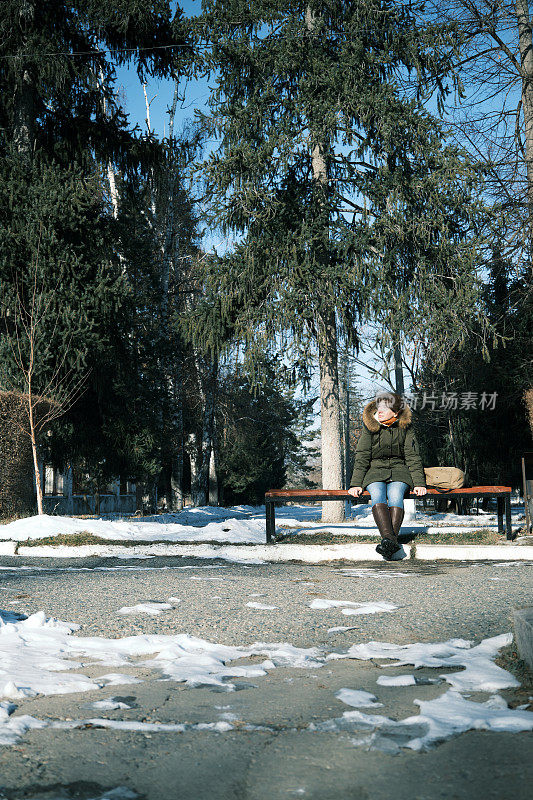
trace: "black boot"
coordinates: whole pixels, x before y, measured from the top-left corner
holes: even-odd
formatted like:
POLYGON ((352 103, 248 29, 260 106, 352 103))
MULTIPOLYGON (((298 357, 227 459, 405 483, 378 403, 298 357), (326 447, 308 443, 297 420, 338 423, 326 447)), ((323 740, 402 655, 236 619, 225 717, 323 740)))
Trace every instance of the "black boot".
POLYGON ((382 539, 381 543, 376 546, 376 551, 386 560, 393 560, 394 554, 398 552, 401 548, 401 546, 389 539, 382 539))
POLYGON ((392 523, 391 514, 387 503, 377 503, 372 506, 372 513, 382 539, 381 543, 376 546, 376 551, 387 560, 391 560, 392 556, 400 549, 392 523))

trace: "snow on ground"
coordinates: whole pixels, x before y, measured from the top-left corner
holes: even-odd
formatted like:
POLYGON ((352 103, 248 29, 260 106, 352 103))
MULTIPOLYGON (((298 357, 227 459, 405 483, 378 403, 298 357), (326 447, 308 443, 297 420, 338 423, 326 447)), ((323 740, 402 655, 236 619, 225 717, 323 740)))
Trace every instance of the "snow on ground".
POLYGON ((362 690, 355 690, 347 688, 341 688, 335 695, 335 697, 344 703, 352 707, 356 708, 383 707, 382 703, 377 702, 377 697, 369 692, 362 690))
POLYGON ((115 698, 110 698, 91 703, 92 707, 100 711, 105 710, 115 710, 130 709, 132 705, 113 699, 115 698))
POLYGON ((383 659, 395 660, 393 664, 383 664, 380 666, 399 666, 412 665, 416 668, 425 667, 437 668, 448 666, 465 668, 460 672, 440 675, 457 691, 482 691, 493 692, 506 688, 516 687, 520 685, 516 678, 492 662, 499 650, 513 641, 511 633, 483 640, 479 645, 473 647, 471 641, 460 639, 452 639, 442 643, 417 643, 406 645, 401 645, 372 641, 368 643, 353 645, 345 654, 331 653, 327 659, 351 658, 360 660, 383 659))
POLYGON ((436 744, 469 730, 484 730, 516 732, 533 730, 533 713, 525 710, 509 709, 505 700, 496 694, 483 703, 469 701, 456 691, 450 690, 437 698, 429 701, 413 700, 420 709, 420 714, 398 721, 382 715, 369 715, 356 710, 345 712, 342 717, 332 719, 319 723, 311 723, 309 729, 319 732, 350 732, 367 734, 351 740, 353 744, 396 754, 403 747, 418 751, 429 749, 436 744))
POLYGON ((258 610, 279 610, 278 607, 269 605, 265 605, 257 602, 248 602, 245 606, 258 610))
POLYGON ((368 602, 364 603, 340 600, 314 599, 308 606, 313 609, 327 610, 333 608, 341 608, 343 615, 360 615, 395 611, 399 606, 386 602, 379 601, 377 602, 368 602))
POLYGON ((390 578, 409 577, 409 573, 392 570, 387 571, 369 568, 344 568, 339 571, 348 577, 367 578, 390 578))
MULTIPOLYGON (((237 506, 228 508, 214 507, 188 508, 178 513, 139 518, 131 516, 104 515, 98 518, 83 519, 72 517, 44 515, 25 518, 0 526, 0 541, 23 541, 67 534, 90 533, 105 540, 130 541, 198 542, 259 543, 265 542, 265 507, 237 506)), ((369 504, 353 504, 351 512, 352 518, 344 523, 327 524, 320 521, 322 507, 305 505, 283 506, 276 509, 277 526, 312 533, 326 531, 333 535, 367 536, 376 533, 376 527, 369 504)), ((449 513, 423 513, 419 511, 412 512, 407 505, 402 531, 431 533, 456 532, 471 528, 497 530, 497 515, 483 512, 466 516, 449 513)), ((511 512, 515 525, 523 518, 523 506, 511 505, 511 512)))
POLYGON ((20 621, 3 622, 3 611, 0 615, 0 697, 15 699, 43 694, 47 695, 89 691, 131 680, 131 676, 113 673, 94 678, 67 671, 81 667, 80 658, 86 664, 87 659, 106 666, 144 666, 160 671, 164 677, 192 686, 209 685, 231 690, 236 687, 227 679, 238 677, 250 678, 266 675, 266 669, 281 666, 311 668, 323 666, 324 659, 316 648, 303 649, 284 643, 257 643, 249 647, 229 647, 216 644, 184 634, 172 635, 144 635, 113 639, 73 636, 80 626, 51 618, 47 619, 42 611, 20 621), (253 655, 264 655, 269 664, 231 666, 229 662, 253 655), (153 657, 141 662, 131 660, 145 656, 153 657))
MULTIPOLYGON (((87 719, 66 721, 40 720, 28 715, 16 715, 17 704, 9 701, 44 694, 48 695, 95 690, 122 683, 139 682, 139 678, 123 673, 109 673, 93 678, 69 671, 87 664, 153 668, 167 678, 192 686, 211 686, 230 691, 237 687, 229 680, 238 677, 259 677, 278 667, 309 669, 321 667, 331 659, 350 658, 367 660, 384 658, 394 661, 393 666, 412 665, 416 668, 463 667, 463 671, 440 675, 453 687, 439 697, 430 701, 415 700, 419 714, 397 721, 383 715, 367 714, 357 710, 347 711, 340 717, 309 725, 307 729, 319 732, 346 732, 357 734, 351 741, 356 745, 396 753, 403 747, 422 751, 467 730, 478 729, 515 732, 533 730, 533 713, 522 709, 509 709, 505 700, 494 692, 520 684, 513 676, 493 663, 498 650, 513 639, 510 633, 484 640, 475 647, 470 641, 455 639, 439 643, 418 643, 401 646, 384 642, 372 642, 354 645, 344 653, 326 654, 316 648, 301 649, 286 643, 256 643, 250 646, 228 647, 183 634, 130 636, 118 639, 74 636, 79 625, 45 617, 42 611, 22 620, 11 612, 0 612, 0 698, 0 745, 14 744, 29 730, 47 727, 58 730, 97 727, 119 730, 160 733, 199 730, 223 733, 234 729, 233 714, 220 714, 221 720, 196 723, 145 723, 134 720, 87 719), (483 703, 468 701, 460 691, 489 691, 494 695, 483 703), (232 661, 258 655, 264 658, 263 663, 231 665, 232 661)), ((354 709, 382 707, 376 696, 360 689, 342 688, 334 696, 354 709)), ((379 678, 377 682, 381 687, 436 683, 438 679, 402 675, 379 678)), ((92 704, 95 709, 110 710, 126 708, 128 704, 109 696, 92 704)), ((268 730, 264 726, 252 725, 238 720, 238 730, 268 730)), ((335 607, 346 601, 333 601, 335 607)))
POLYGON ((176 603, 182 602, 179 598, 169 598, 168 602, 154 601, 150 601, 138 604, 134 606, 128 606, 118 609, 118 613, 126 615, 141 613, 152 615, 158 615, 167 610, 171 610, 175 608, 176 603))

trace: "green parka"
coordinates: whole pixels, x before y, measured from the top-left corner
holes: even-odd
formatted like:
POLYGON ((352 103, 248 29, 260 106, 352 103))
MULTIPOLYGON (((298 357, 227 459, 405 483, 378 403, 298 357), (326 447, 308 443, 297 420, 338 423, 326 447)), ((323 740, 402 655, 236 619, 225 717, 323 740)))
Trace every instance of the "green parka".
POLYGON ((376 481, 402 481, 408 484, 411 491, 416 486, 426 486, 424 470, 420 456, 419 447, 412 425, 411 409, 406 405, 399 415, 398 420, 388 427, 378 421, 375 399, 365 406, 363 413, 363 427, 355 452, 355 461, 350 486, 360 486, 364 489, 369 484, 376 481))

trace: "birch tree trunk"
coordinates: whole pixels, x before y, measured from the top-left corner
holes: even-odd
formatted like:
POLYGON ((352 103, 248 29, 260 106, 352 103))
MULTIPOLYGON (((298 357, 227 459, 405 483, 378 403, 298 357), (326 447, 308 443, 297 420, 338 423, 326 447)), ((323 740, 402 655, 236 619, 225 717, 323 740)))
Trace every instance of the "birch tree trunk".
MULTIPOLYGON (((20 60, 19 83, 14 87, 13 96, 13 139, 15 146, 23 161, 29 163, 35 144, 35 114, 36 116, 34 78, 30 68, 24 61, 23 55, 20 60)), ((35 3, 30 0, 20 5, 19 14, 19 21, 29 33, 23 40, 22 52, 32 52, 27 42, 32 35, 35 15, 35 3)))
POLYGON ((33 80, 29 69, 23 66, 21 70, 21 76, 20 85, 16 87, 14 94, 14 127, 13 136, 15 145, 19 154, 25 162, 29 162, 34 145, 35 133, 35 109, 33 80))
POLYGON ((201 500, 199 490, 199 476, 201 460, 201 442, 199 442, 196 432, 190 432, 187 438, 187 450, 190 460, 191 482, 191 502, 194 507, 201 505, 201 500))
POLYGON ((198 505, 207 505, 209 497, 209 490, 210 462, 214 436, 214 425, 218 367, 218 360, 214 357, 206 369, 201 360, 197 355, 195 360, 198 377, 198 383, 203 410, 202 421, 202 432, 201 445, 199 449, 198 494, 198 505))
POLYGON ((37 506, 39 516, 44 513, 43 508, 43 495, 40 470, 38 460, 35 432, 33 424, 30 421, 31 429, 31 441, 32 453, 36 486, 37 506))
POLYGON ((171 478, 170 482, 171 486, 170 509, 173 511, 182 511, 184 503, 183 482, 184 456, 183 425, 183 404, 181 370, 181 364, 178 360, 173 378, 172 389, 172 394, 171 423, 173 430, 173 443, 171 463, 171 478))
POLYGON ((217 462, 215 438, 213 436, 209 465, 209 492, 208 503, 212 506, 219 506, 218 478, 217 471, 217 462))

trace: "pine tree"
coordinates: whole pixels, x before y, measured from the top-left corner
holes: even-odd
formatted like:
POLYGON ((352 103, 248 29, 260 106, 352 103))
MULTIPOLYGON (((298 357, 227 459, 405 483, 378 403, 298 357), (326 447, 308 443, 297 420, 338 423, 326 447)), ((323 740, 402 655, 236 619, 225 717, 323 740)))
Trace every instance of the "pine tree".
MULTIPOLYGON (((464 247, 478 212, 471 198, 480 177, 459 151, 443 148, 444 131, 401 86, 413 72, 419 85, 429 85, 447 57, 445 49, 434 46, 445 38, 439 27, 423 30, 408 7, 392 2, 257 2, 251 7, 240 0, 206 0, 199 24, 209 43, 208 65, 216 72, 216 86, 210 101, 211 113, 202 117, 204 129, 220 143, 208 156, 202 173, 211 199, 212 219, 226 233, 238 237, 234 249, 224 257, 211 275, 220 297, 218 316, 198 313, 195 323, 198 339, 212 339, 214 327, 224 320, 251 355, 276 338, 301 366, 316 347, 320 367, 323 487, 342 488, 342 476, 337 351, 340 330, 357 346, 359 323, 380 313, 392 334, 421 327, 434 343, 433 352, 446 355, 466 333, 471 307, 479 293, 475 241, 464 247)), ((343 503, 329 503, 324 511, 330 521, 343 518, 343 503)))
MULTIPOLYGON (((8 311, 18 287, 28 287, 29 271, 39 244, 39 278, 45 294, 51 297, 50 315, 43 328, 49 341, 47 360, 40 364, 37 379, 43 387, 58 365, 59 343, 72 342, 62 369, 90 375, 85 393, 66 419, 53 426, 54 436, 47 441, 47 457, 60 465, 75 459, 101 483, 121 473, 130 477, 157 476, 160 470, 160 446, 164 434, 154 417, 156 383, 148 350, 161 342, 160 334, 155 335, 146 309, 155 305, 153 241, 139 219, 139 186, 164 158, 165 147, 131 126, 115 98, 115 67, 133 62, 142 81, 149 75, 178 77, 191 55, 183 40, 181 9, 172 16, 170 3, 163 0, 148 3, 126 0, 117 11, 100 1, 67 4, 59 0, 9 0, 3 4, 0 25, 0 201, 5 212, 0 223, 0 269, 3 309, 8 311), (110 174, 121 190, 128 184, 138 187, 120 197, 107 182, 110 174)), ((12 373, 9 342, 1 344, 0 366, 6 375, 12 373)))

